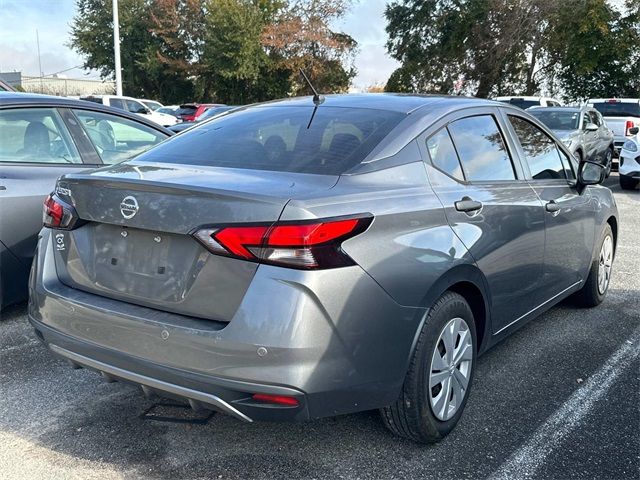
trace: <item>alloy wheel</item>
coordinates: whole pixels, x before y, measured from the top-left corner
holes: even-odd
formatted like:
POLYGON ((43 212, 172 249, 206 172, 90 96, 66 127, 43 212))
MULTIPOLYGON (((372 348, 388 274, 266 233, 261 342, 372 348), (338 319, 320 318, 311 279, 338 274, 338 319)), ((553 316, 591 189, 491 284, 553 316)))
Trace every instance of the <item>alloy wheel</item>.
POLYGON ((472 365, 474 348, 472 335, 468 325, 462 318, 454 318, 447 323, 439 335, 432 357, 429 376, 429 387, 428 395, 433 413, 440 421, 446 421, 452 418, 461 406, 468 391, 472 365))
POLYGON ((607 235, 603 241, 599 257, 598 274, 598 290, 601 296, 606 292, 609 285, 611 273, 613 257, 613 243, 611 235, 607 235))

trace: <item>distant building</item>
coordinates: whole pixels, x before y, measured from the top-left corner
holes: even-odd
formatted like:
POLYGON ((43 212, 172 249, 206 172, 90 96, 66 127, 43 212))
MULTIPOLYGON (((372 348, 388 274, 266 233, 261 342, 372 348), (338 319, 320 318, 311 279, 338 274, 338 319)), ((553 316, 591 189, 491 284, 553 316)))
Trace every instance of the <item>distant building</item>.
POLYGON ((22 72, 0 72, 0 77, 7 83, 20 90, 32 93, 39 93, 60 96, 76 96, 96 94, 111 94, 115 93, 115 82, 92 79, 84 79, 60 77, 55 76, 47 77, 42 77, 22 75, 22 72))

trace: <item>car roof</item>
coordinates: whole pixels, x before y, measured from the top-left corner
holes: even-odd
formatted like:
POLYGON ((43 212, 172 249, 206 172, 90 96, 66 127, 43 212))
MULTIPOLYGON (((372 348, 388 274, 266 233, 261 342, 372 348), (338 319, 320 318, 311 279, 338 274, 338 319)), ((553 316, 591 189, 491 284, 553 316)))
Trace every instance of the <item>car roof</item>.
MULTIPOLYGON (((366 93, 364 94, 344 94, 326 95, 320 109, 323 106, 349 108, 364 108, 390 111, 408 114, 423 107, 437 105, 441 107, 446 107, 448 103, 452 106, 504 106, 494 101, 472 97, 439 95, 383 93, 366 93)), ((272 101, 254 105, 258 108, 268 106, 284 107, 297 106, 313 106, 313 97, 307 96, 272 101)))
POLYGON ((173 132, 141 116, 133 114, 129 112, 86 100, 79 100, 70 98, 28 93, 12 92, 0 92, 0 109, 12 106, 21 107, 35 107, 40 106, 53 107, 76 108, 113 114, 144 124, 170 135, 173 132))

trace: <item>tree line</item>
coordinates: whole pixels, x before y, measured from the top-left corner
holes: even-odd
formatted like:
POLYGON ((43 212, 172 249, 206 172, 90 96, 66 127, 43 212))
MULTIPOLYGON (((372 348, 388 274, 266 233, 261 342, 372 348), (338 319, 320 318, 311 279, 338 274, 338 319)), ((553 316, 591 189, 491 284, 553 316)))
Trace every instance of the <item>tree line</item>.
POLYGON ((640 0, 617 1, 617 5, 605 0, 405 0, 392 2, 386 9, 388 41, 387 48, 391 56, 401 62, 401 66, 392 74, 386 86, 386 91, 462 93, 483 97, 515 94, 520 95, 538 95, 543 90, 571 101, 595 97, 619 96, 640 97, 640 0))
MULTIPOLYGON (((388 54, 402 64, 388 79, 385 91, 476 95, 482 98, 506 94, 538 95, 543 91, 572 101, 601 96, 640 96, 640 1, 574 0, 398 0, 390 2, 385 9, 388 54)), ((359 46, 352 37, 334 27, 352 5, 354 0, 119 0, 123 85, 128 95, 158 99, 167 103, 195 100, 241 104, 309 93, 298 72, 302 67, 319 90, 325 93, 346 92, 356 73, 353 60, 359 46)), ((111 2, 100 0, 77 0, 77 13, 71 25, 71 46, 83 56, 86 68, 97 69, 105 79, 114 75, 111 2)))
MULTIPOLYGON (((347 90, 354 75, 353 58, 358 43, 349 35, 332 30, 331 23, 345 14, 350 2, 346 0, 119 0, 119 10, 123 88, 127 95, 158 99, 166 103, 177 103, 194 100, 244 104, 309 92, 298 72, 302 67, 321 92, 342 92, 347 90)), ((84 57, 84 67, 98 70, 103 78, 112 77, 114 73, 112 3, 101 0, 77 0, 77 12, 72 22, 70 45, 84 57)))

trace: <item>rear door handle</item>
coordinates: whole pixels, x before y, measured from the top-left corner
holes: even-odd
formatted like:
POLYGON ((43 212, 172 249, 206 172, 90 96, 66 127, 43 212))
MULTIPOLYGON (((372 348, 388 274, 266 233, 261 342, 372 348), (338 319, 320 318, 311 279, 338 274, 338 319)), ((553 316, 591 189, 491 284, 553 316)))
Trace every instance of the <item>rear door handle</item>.
POLYGON ((546 203, 545 207, 547 212, 556 213, 554 212, 559 212, 561 209, 560 205, 555 202, 553 200, 547 203, 546 203))
POLYGON ((464 212, 471 212, 480 210, 482 207, 482 203, 478 201, 473 200, 468 197, 464 197, 460 200, 455 202, 455 207, 457 211, 464 212))

